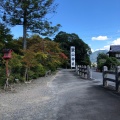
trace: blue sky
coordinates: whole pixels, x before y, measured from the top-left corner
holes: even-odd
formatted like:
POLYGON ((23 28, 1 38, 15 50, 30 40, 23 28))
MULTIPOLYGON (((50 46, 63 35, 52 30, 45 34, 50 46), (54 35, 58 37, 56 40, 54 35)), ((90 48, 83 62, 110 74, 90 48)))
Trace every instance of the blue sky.
MULTIPOLYGON (((67 33, 74 33, 78 35, 81 39, 91 47, 92 51, 94 51, 102 49, 109 49, 109 46, 112 45, 120 44, 120 0, 73 0, 56 0, 55 2, 59 4, 59 5, 56 11, 57 13, 48 17, 49 21, 53 22, 54 25, 58 23, 62 25, 62 26, 59 31, 63 31, 67 33)), ((16 27, 12 28, 12 33, 14 36, 16 38, 20 36, 22 36, 22 27, 16 27)))

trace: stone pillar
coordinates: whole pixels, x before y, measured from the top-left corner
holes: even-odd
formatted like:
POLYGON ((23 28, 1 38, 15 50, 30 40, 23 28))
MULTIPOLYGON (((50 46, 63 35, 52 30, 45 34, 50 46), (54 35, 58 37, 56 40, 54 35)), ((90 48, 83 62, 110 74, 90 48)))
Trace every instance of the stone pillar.
POLYGON ((76 74, 78 71, 78 65, 76 65, 75 69, 76 67, 76 74))
POLYGON ((80 66, 78 64, 77 68, 77 72, 78 76, 80 71, 78 70, 80 70, 80 66))
POLYGON ((91 73, 90 67, 91 66, 87 65, 87 79, 90 79, 90 74, 91 76, 90 71, 91 73))
POLYGON ((103 86, 106 87, 107 85, 107 80, 104 79, 107 78, 107 73, 104 72, 108 71, 108 67, 106 66, 104 66, 103 69, 103 86))
POLYGON ((120 82, 120 66, 117 66, 116 69, 115 73, 116 83, 116 91, 119 92, 120 90, 120 86, 119 88, 120 82))
POLYGON ((81 68, 82 66, 80 64, 79 69, 79 74, 81 77, 81 68))

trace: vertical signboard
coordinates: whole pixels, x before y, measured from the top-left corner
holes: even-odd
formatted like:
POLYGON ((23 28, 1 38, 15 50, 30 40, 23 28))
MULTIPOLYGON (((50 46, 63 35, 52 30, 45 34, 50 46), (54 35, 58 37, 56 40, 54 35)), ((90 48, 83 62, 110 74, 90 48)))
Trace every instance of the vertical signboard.
POLYGON ((75 46, 71 46, 70 48, 70 52, 71 64, 71 68, 74 67, 75 67, 75 46))

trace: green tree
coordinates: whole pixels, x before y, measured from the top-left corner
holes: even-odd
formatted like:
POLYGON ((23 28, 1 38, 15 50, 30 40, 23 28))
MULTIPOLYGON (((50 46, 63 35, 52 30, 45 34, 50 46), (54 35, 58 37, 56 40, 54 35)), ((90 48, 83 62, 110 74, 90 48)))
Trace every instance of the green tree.
POLYGON ((38 64, 36 59, 35 58, 35 53, 32 49, 28 49, 23 51, 24 52, 23 61, 24 65, 26 69, 25 70, 25 80, 27 80, 28 82, 29 78, 29 72, 31 68, 32 67, 36 66, 38 64))
POLYGON ((65 32, 61 31, 55 36, 54 41, 60 43, 60 47, 64 52, 67 56, 69 59, 70 53, 70 46, 75 46, 75 50, 76 62, 78 64, 90 64, 89 54, 91 53, 91 50, 89 46, 81 39, 80 39, 78 35, 74 33, 70 34, 69 34, 65 32))
POLYGON ((14 82, 15 82, 14 79, 16 78, 20 80, 21 81, 23 81, 23 76, 21 74, 23 73, 22 68, 23 64, 22 63, 22 56, 18 54, 17 54, 14 52, 12 52, 12 57, 9 61, 9 69, 11 72, 9 81, 14 82))
POLYGON ((73 39, 71 42, 70 46, 75 46, 75 50, 76 62, 78 64, 84 64, 88 65, 89 64, 90 66, 90 60, 89 55, 91 54, 91 50, 89 46, 81 39, 79 38, 75 38, 77 39, 73 39))
POLYGON ((70 44, 69 38, 69 34, 65 32, 61 31, 55 36, 54 41, 60 43, 60 47, 64 52, 67 56, 69 56, 70 44))
POLYGON ((6 45, 8 45, 11 40, 12 42, 12 37, 13 37, 10 33, 10 29, 6 27, 3 23, 0 23, 0 48, 1 50, 6 47, 8 46, 6 45))
POLYGON ((97 57, 97 69, 101 71, 102 71, 104 65, 107 59, 109 58, 107 54, 103 53, 99 53, 97 57))
POLYGON ((107 66, 109 70, 112 69, 114 69, 116 65, 117 66, 120 65, 120 62, 114 57, 110 57, 106 54, 104 53, 99 53, 97 59, 97 67, 101 72, 103 70, 103 66, 107 66))
POLYGON ((104 63, 108 57, 108 55, 104 53, 99 53, 97 57, 97 65, 101 59, 104 63))
POLYGON ((39 64, 40 64, 46 68, 47 69, 54 70, 61 64, 62 64, 65 59, 62 58, 63 61, 61 61, 60 54, 62 50, 60 49, 59 44, 53 41, 47 40, 42 38, 38 35, 35 35, 31 36, 31 37, 27 39, 28 45, 28 49, 29 49, 35 53, 35 58, 39 64))
POLYGON ((50 35, 57 31, 60 26, 60 24, 55 25, 57 26, 52 26, 52 22, 50 22, 45 18, 48 13, 55 13, 56 7, 57 9, 57 4, 54 4, 54 0, 0 0, 0 10, 3 15, 2 20, 9 24, 10 25, 14 26, 17 25, 23 25, 23 49, 25 49, 27 48, 26 37, 27 31, 36 32, 34 33, 39 33, 41 35, 50 35))
POLYGON ((109 57, 105 60, 107 61, 103 64, 108 67, 109 70, 112 69, 116 68, 114 67, 120 65, 120 62, 114 57, 109 57))

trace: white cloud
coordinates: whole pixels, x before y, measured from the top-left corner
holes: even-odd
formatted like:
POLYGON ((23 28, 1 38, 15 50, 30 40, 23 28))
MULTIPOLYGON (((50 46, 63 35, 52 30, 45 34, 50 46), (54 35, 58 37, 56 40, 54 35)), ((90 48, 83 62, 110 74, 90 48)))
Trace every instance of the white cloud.
POLYGON ((105 50, 109 50, 110 49, 110 45, 120 45, 120 38, 116 38, 118 39, 112 41, 112 42, 105 46, 102 47, 104 48, 97 49, 92 51, 105 50))
POLYGON ((120 38, 118 38, 112 42, 112 45, 120 45, 120 38))
POLYGON ((99 36, 97 37, 93 37, 90 39, 95 40, 108 40, 108 37, 106 36, 99 36))
POLYGON ((94 51, 103 50, 109 50, 109 45, 108 47, 106 46, 107 47, 104 46, 103 48, 97 49, 94 51))
POLYGON ((109 50, 110 49, 110 45, 107 45, 102 48, 105 50, 109 50))
POLYGON ((92 53, 95 52, 94 49, 91 48, 92 53))

